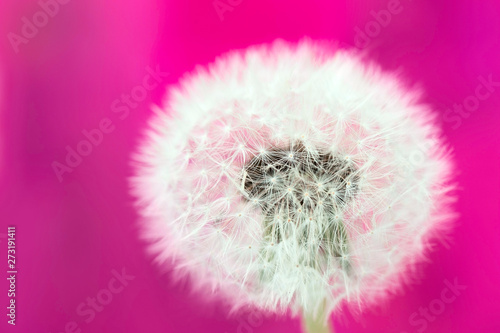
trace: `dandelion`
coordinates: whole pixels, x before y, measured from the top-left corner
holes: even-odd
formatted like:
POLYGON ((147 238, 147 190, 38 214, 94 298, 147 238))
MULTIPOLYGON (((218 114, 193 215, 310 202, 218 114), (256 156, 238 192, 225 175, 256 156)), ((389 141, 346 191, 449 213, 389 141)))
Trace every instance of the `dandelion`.
POLYGON ((234 310, 249 306, 279 314, 290 310, 294 314, 302 313, 312 321, 323 322, 344 303, 362 309, 404 285, 416 263, 423 259, 431 239, 442 234, 452 217, 449 203, 453 202, 449 150, 442 141, 434 116, 429 107, 420 103, 418 94, 405 88, 396 77, 364 62, 351 51, 332 49, 327 45, 305 41, 292 45, 279 42, 225 55, 206 68, 200 68, 182 79, 178 86, 170 89, 163 108, 158 108, 146 136, 134 158, 137 170, 131 184, 143 219, 143 231, 160 263, 171 259, 179 276, 190 276, 195 288, 225 298, 234 310))

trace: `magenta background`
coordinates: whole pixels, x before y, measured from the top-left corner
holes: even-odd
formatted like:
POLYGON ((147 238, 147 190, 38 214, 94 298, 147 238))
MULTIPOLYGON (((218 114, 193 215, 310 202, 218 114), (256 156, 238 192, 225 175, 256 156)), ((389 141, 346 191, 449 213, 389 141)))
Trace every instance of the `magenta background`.
MULTIPOLYGON (((361 27, 371 20, 370 10, 386 9, 388 1, 292 1, 244 0, 220 21, 210 0, 156 1, 69 1, 16 55, 6 37, 8 32, 20 33, 22 16, 31 17, 39 8, 36 1, 4 0, 0 6, 0 33, 1 39, 0 80, 0 196, 1 208, 0 237, 9 223, 17 226, 18 265, 17 324, 15 329, 6 324, 7 282, 0 282, 0 332, 63 332, 66 322, 76 320, 84 332, 238 332, 238 319, 226 319, 220 307, 204 303, 187 293, 185 286, 171 285, 169 273, 161 274, 144 252, 145 245, 137 238, 137 216, 127 189, 126 177, 130 175, 129 157, 151 112, 150 103, 160 101, 166 84, 175 83, 182 74, 198 64, 206 64, 222 52, 280 38, 295 42, 305 35, 315 39, 335 39, 353 45, 355 25, 361 27), (74 147, 82 138, 81 130, 95 128, 105 116, 111 119, 117 128, 60 183, 51 168, 53 160, 64 162, 66 144, 74 147), (108 285, 112 269, 122 269, 137 277, 88 325, 74 312, 78 304, 108 285), (121 120, 110 110, 112 101, 142 82, 147 65, 170 73, 161 88, 156 89, 126 119, 121 120)), ((500 332, 500 263, 500 203, 500 130, 500 87, 490 98, 482 102, 479 108, 456 129, 443 121, 445 133, 456 153, 457 177, 462 189, 457 206, 460 215, 449 248, 440 244, 422 271, 421 282, 357 318, 349 314, 334 319, 337 332, 417 332, 407 319, 412 313, 439 296, 446 279, 468 285, 466 289, 424 332, 500 332)), ((500 81, 500 5, 498 1, 422 0, 400 0, 404 10, 371 42, 370 55, 388 69, 403 69, 410 82, 418 83, 427 90, 426 100, 441 113, 474 92, 479 74, 500 81)), ((278 320, 270 318, 252 332, 300 332, 300 321, 288 318, 278 320)), ((0 238, 0 258, 6 253, 6 239, 0 238)), ((6 271, 6 260, 0 260, 1 271, 6 271)))

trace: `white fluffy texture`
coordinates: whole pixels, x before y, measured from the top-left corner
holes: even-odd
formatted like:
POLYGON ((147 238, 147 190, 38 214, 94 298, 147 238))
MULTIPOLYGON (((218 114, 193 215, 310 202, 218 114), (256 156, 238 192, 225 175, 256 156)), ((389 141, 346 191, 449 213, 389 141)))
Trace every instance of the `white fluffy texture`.
MULTIPOLYGON (((199 68, 170 90, 162 109, 158 109, 139 151, 134 157, 138 169, 131 185, 144 221, 144 234, 151 242, 151 248, 160 263, 171 258, 180 276, 189 275, 196 287, 226 297, 235 308, 250 306, 279 313, 288 310, 315 313, 325 303, 328 314, 344 302, 361 307, 400 287, 415 264, 422 259, 430 238, 438 235, 452 216, 449 207, 451 200, 449 180, 451 169, 447 151, 443 146, 430 109, 418 102, 418 94, 408 91, 394 77, 382 72, 378 67, 365 64, 352 53, 311 42, 302 42, 295 46, 278 41, 271 45, 255 47, 222 56, 207 68, 199 68), (326 152, 341 159, 357 171, 344 180, 333 173, 329 179, 315 179, 314 170, 284 178, 276 185, 276 179, 269 179, 267 198, 251 197, 244 184, 247 167, 254 157, 265 161, 274 147, 287 147, 289 154, 280 157, 284 165, 301 153, 306 161, 313 161, 326 152), (333 223, 342 223, 347 234, 347 245, 333 252, 331 242, 321 241, 333 223), (357 177, 355 194, 341 206, 335 199, 324 209, 318 201, 338 190, 349 191, 347 182, 357 177), (313 202, 306 206, 304 195, 304 181, 315 194, 313 202), (283 231, 279 240, 265 226, 283 231), (320 188, 322 180, 329 188, 320 188)), ((332 238, 335 243, 346 239, 338 235, 332 238)))

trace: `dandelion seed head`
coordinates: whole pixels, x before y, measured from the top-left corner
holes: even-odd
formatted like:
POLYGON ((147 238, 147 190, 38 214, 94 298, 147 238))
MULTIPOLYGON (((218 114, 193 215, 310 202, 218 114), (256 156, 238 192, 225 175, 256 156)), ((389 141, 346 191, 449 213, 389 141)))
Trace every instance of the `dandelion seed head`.
POLYGON ((225 55, 206 68, 185 77, 176 87, 170 88, 162 111, 155 115, 145 138, 134 158, 137 170, 130 184, 143 220, 143 236, 148 239, 158 262, 173 261, 178 276, 189 276, 196 290, 213 291, 235 308, 249 306, 280 313, 289 310, 315 313, 324 302, 328 312, 338 309, 343 302, 361 307, 376 302, 408 280, 406 272, 423 259, 430 240, 446 230, 453 217, 450 152, 443 142, 431 109, 418 101, 418 94, 401 85, 396 77, 362 61, 349 51, 331 49, 327 45, 305 41, 295 45, 279 42, 225 55))

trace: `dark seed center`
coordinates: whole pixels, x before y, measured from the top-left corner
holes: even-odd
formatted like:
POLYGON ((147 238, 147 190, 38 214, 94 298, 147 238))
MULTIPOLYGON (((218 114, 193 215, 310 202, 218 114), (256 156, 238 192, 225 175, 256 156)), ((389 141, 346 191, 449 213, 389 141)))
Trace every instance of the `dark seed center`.
MULTIPOLYGON (((265 240, 270 243, 276 244, 295 235, 297 241, 303 246, 316 252, 316 259, 323 254, 330 254, 338 258, 344 270, 348 268, 348 237, 346 229, 340 218, 345 207, 356 194, 358 188, 359 176, 356 169, 350 160, 324 150, 313 149, 307 149, 303 142, 298 141, 286 147, 272 147, 251 159, 243 169, 242 182, 245 198, 258 204, 265 216, 264 222, 265 240), (294 223, 296 232, 292 232, 292 228, 288 227, 290 223, 294 223), (318 219, 322 219, 315 227, 311 225, 318 219)), ((304 262, 303 264, 316 266, 321 265, 320 260, 313 262, 304 262)))

